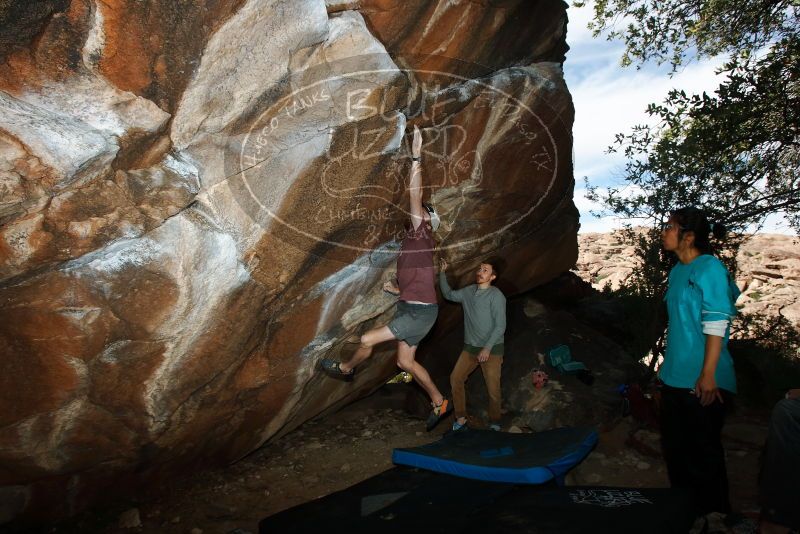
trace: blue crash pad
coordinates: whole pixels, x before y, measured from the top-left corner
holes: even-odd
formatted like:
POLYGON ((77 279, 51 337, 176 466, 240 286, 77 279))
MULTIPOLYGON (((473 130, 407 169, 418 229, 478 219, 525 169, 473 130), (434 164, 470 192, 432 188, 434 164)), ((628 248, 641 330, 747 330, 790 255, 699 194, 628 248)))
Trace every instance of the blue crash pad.
POLYGON ((570 469, 579 463, 591 450, 597 442, 598 437, 595 429, 582 427, 566 427, 532 434, 510 433, 471 429, 448 433, 439 441, 418 447, 394 449, 392 458, 394 463, 472 479, 511 483, 540 484, 554 479, 559 480, 570 469))

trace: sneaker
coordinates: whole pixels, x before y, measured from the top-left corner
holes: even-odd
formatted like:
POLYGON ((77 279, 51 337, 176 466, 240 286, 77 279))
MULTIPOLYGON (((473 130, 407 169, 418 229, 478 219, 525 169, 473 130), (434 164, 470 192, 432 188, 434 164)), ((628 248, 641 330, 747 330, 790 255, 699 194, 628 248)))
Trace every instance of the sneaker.
POLYGON ((426 430, 429 431, 436 427, 441 420, 452 412, 452 404, 445 398, 440 405, 434 407, 427 419, 426 426, 426 430))
POLYGON ((500 425, 495 423, 493 423, 489 425, 489 428, 490 430, 499 432, 501 429, 500 425))
POLYGON ((468 429, 467 422, 466 422, 462 424, 460 423, 456 420, 457 421, 454 421, 451 429, 453 432, 457 432, 462 430, 466 430, 468 429))

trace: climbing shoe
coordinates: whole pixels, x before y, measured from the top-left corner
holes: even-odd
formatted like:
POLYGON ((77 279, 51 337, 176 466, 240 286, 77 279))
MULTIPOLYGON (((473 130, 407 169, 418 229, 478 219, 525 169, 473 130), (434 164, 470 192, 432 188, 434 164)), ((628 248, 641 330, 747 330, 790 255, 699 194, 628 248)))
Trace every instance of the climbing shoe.
POLYGON ((452 412, 452 404, 445 398, 440 405, 434 405, 433 409, 427 419, 426 426, 426 430, 429 431, 436 427, 441 420, 452 412))
POLYGON ((343 380, 350 381, 353 379, 355 372, 355 368, 347 372, 343 371, 340 366, 342 362, 327 358, 322 358, 320 361, 320 366, 322 370, 332 377, 343 380))

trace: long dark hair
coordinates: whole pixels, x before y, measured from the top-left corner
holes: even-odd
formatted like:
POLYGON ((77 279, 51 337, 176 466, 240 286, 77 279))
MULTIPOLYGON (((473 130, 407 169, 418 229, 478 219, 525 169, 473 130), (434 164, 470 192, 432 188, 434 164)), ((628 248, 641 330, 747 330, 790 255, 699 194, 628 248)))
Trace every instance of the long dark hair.
POLYGON ((704 254, 713 254, 713 249, 710 239, 710 235, 717 239, 723 239, 727 233, 727 228, 723 223, 717 222, 710 222, 704 211, 695 207, 685 207, 671 212, 669 216, 679 224, 681 238, 686 231, 692 231, 695 237, 694 242, 694 246, 704 254))

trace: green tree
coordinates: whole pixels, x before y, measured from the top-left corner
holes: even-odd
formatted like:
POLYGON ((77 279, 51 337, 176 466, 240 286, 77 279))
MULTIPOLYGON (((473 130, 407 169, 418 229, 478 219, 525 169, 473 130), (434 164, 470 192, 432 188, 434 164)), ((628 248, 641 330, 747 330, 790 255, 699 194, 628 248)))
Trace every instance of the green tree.
MULTIPOLYGON (((692 57, 710 57, 726 54, 733 56, 760 50, 785 39, 796 39, 799 2, 795 0, 594 0, 593 5, 594 17, 589 26, 595 37, 606 34, 608 40, 622 40, 626 46, 622 59, 623 65, 639 64, 652 60, 660 64, 669 61, 674 70, 692 57)), ((590 3, 584 0, 575 0, 573 6, 583 7, 590 3)))
MULTIPOLYGON (((609 40, 620 40, 626 45, 621 64, 640 66, 649 61, 671 64, 672 72, 695 58, 722 56, 728 58, 719 72, 725 77, 713 94, 689 95, 680 89, 671 90, 662 104, 650 104, 646 112, 656 120, 652 125, 637 126, 629 133, 618 134, 609 152, 622 152, 626 156, 622 185, 601 191, 586 180, 589 199, 599 202, 610 212, 646 230, 627 232, 628 241, 635 243, 638 258, 642 263, 622 290, 650 301, 650 316, 654 324, 649 341, 653 354, 661 354, 665 319, 661 301, 672 260, 660 253, 660 227, 672 209, 692 205, 704 209, 713 221, 722 222, 737 236, 750 227, 759 228, 770 214, 782 213, 795 230, 800 229, 800 135, 800 0, 594 0, 594 17, 590 25, 595 37, 606 35, 609 40)), ((735 238, 719 244, 719 253, 734 273, 736 252, 741 239, 735 238)), ((574 1, 576 7, 584 6, 586 1, 574 1)))
POLYGON ((694 57, 724 54, 731 56, 722 69, 725 78, 714 94, 690 95, 678 89, 670 91, 663 104, 650 104, 646 112, 657 120, 653 126, 637 126, 629 134, 619 134, 610 151, 622 151, 627 159, 623 185, 595 197, 619 216, 658 226, 670 209, 691 204, 706 209, 712 218, 727 224, 734 231, 761 224, 768 215, 782 211, 796 230, 800 227, 800 49, 799 1, 598 0, 594 5, 595 16, 591 26, 596 36, 606 32, 609 39, 622 39, 626 46, 622 64, 653 60, 661 63, 669 61, 674 69, 694 57))

